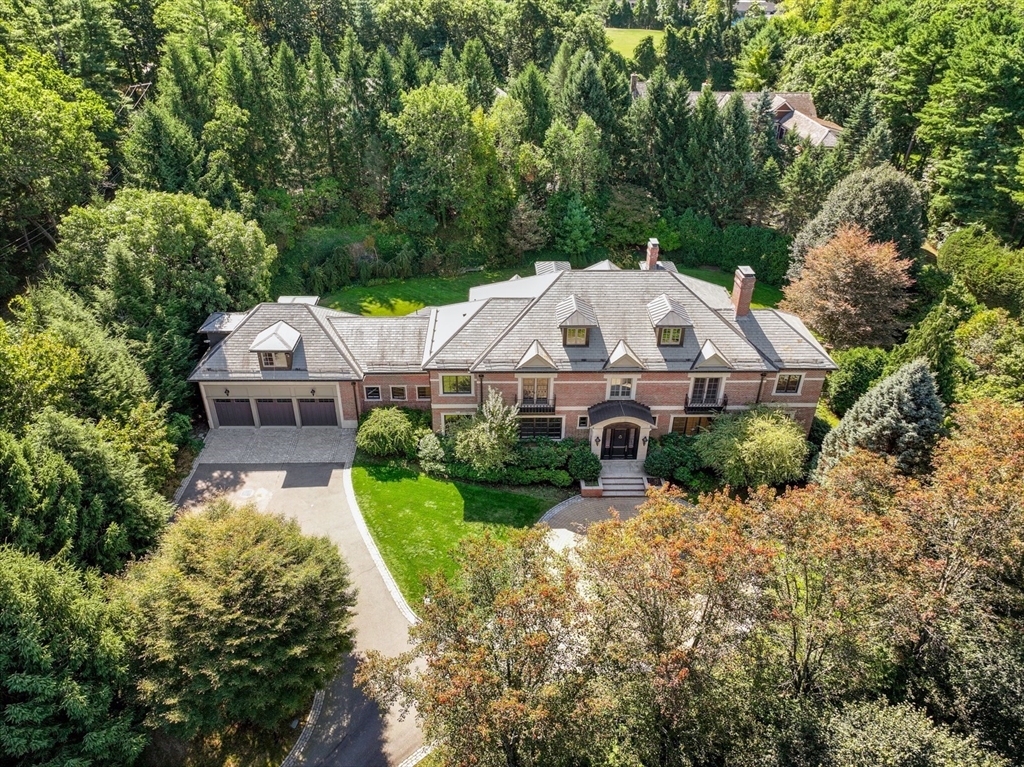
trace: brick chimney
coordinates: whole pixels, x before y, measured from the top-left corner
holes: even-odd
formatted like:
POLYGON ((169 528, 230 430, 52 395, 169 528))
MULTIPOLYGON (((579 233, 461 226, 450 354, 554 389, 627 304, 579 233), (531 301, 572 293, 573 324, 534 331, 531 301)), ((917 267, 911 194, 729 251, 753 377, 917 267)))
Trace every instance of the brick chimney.
POLYGON ((736 317, 746 316, 749 312, 756 279, 754 271, 748 266, 739 266, 735 271, 732 295, 732 303, 734 307, 736 317))
POLYGON ((657 269, 660 248, 659 241, 655 238, 650 238, 647 245, 646 270, 653 271, 657 269))

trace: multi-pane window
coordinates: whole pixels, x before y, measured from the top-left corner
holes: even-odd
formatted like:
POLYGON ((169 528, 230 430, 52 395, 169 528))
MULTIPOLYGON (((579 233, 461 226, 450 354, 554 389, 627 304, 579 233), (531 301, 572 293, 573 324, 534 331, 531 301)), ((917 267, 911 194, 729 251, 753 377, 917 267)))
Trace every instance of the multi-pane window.
POLYGON ((448 395, 463 395, 472 393, 472 380, 470 375, 446 375, 441 377, 442 387, 442 393, 448 395))
POLYGON ((667 327, 661 329, 659 340, 660 345, 680 345, 682 338, 683 329, 678 327, 667 327))
POLYGON ((562 439, 562 419, 557 417, 539 418, 532 417, 528 418, 524 417, 519 419, 520 429, 520 439, 525 440, 536 439, 542 437, 546 437, 557 440, 562 439))
POLYGON ((721 378, 715 377, 706 378, 704 377, 694 378, 693 390, 691 400, 693 403, 717 403, 719 399, 721 384, 721 378))
POLYGON ((798 374, 785 374, 778 376, 775 392, 777 394, 794 394, 799 392, 802 376, 798 374))
POLYGON ((631 399, 633 396, 633 387, 634 379, 630 377, 623 377, 619 378, 614 378, 610 379, 609 399, 631 399))
POLYGON ((417 399, 422 400, 431 400, 431 391, 430 386, 417 386, 416 389, 417 395, 417 399))
POLYGON ((377 401, 381 400, 381 386, 365 386, 365 399, 369 401, 377 401))
POLYGON ((391 400, 396 401, 403 401, 407 399, 407 392, 405 386, 390 386, 390 392, 391 400))
POLYGON ((262 367, 270 368, 274 367, 274 352, 260 352, 261 363, 262 367))
POLYGON ((589 416, 578 416, 577 427, 578 429, 582 429, 589 428, 589 416))
POLYGON ((522 378, 522 402, 525 404, 546 404, 548 401, 551 382, 549 378, 522 378))
POLYGON ((588 346, 588 328, 582 327, 569 327, 564 329, 564 346, 588 346))

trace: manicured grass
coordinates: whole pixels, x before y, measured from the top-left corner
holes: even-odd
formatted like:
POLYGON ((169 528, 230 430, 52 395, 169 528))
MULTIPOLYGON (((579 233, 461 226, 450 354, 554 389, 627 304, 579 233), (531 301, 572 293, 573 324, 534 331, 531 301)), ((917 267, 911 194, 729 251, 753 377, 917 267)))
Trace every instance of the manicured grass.
POLYGON ((632 58, 635 48, 644 37, 653 37, 656 48, 664 36, 664 31, 660 30, 608 28, 605 29, 611 49, 619 53, 628 60, 632 58))
MULTIPOLYGON (((678 268, 680 273, 725 287, 728 291, 732 290, 734 278, 733 274, 713 269, 678 268)), ((760 283, 756 283, 751 308, 774 308, 783 298, 782 290, 760 283)))
POLYGON ((369 286, 350 286, 322 297, 320 304, 336 309, 357 314, 379 316, 398 316, 408 314, 426 306, 435 306, 468 300, 469 289, 476 286, 509 279, 515 273, 525 276, 533 273, 532 264, 512 269, 472 272, 452 277, 416 277, 369 286))
POLYGON ((570 492, 550 487, 504 489, 450 481, 428 477, 412 467, 397 463, 372 463, 358 456, 352 471, 354 489, 361 511, 389 569, 406 598, 415 610, 423 596, 422 576, 440 570, 450 574, 455 571, 455 563, 450 553, 463 538, 489 531, 502 537, 512 528, 525 528, 536 522, 545 511, 568 496, 570 492))

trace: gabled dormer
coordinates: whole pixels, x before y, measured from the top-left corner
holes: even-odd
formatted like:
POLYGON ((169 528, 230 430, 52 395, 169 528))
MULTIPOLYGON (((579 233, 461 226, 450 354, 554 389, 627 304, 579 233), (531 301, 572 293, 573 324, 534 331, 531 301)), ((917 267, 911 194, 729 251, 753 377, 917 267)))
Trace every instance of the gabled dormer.
POLYGON ((620 340, 610 355, 607 365, 608 368, 631 369, 644 369, 644 364, 636 354, 624 340, 620 340))
POLYGON ((687 328, 692 328, 693 324, 685 308, 665 294, 661 294, 647 305, 649 317, 656 334, 658 346, 678 346, 682 344, 687 328))
POLYGON ((706 340, 701 349, 699 355, 692 365, 692 369, 713 368, 711 369, 731 368, 732 366, 728 359, 722 354, 718 348, 711 340, 706 340))
POLYGON ((258 334, 249 348, 250 352, 256 353, 260 368, 264 370, 291 370, 295 349, 302 338, 300 332, 283 321, 278 321, 258 334))
POLYGON ((590 305, 574 294, 562 300, 555 308, 555 316, 562 331, 563 341, 564 346, 589 346, 591 329, 598 327, 596 314, 590 305))
POLYGON ((516 369, 533 369, 538 368, 555 369, 556 365, 541 343, 535 339, 516 366, 516 369))

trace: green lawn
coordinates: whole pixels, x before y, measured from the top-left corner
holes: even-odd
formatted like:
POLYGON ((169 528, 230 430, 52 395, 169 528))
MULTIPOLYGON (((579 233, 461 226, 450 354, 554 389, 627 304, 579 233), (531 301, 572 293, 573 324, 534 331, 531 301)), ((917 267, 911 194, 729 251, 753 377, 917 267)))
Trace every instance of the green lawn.
MULTIPOLYGON (((686 275, 722 286, 731 291, 733 286, 734 274, 713 269, 679 268, 679 272, 686 275)), ((782 291, 777 288, 761 283, 756 283, 751 308, 773 308, 783 299, 782 291)))
POLYGON ((632 58, 635 48, 644 37, 653 37, 656 48, 664 36, 664 31, 660 30, 610 28, 605 28, 611 49, 619 53, 628 60, 632 58))
POLYGON ((524 276, 532 274, 533 266, 527 265, 517 269, 491 270, 472 272, 454 277, 417 277, 370 286, 350 286, 322 297, 321 305, 357 314, 380 316, 384 315, 393 316, 408 314, 426 306, 434 306, 467 301, 470 287, 509 279, 516 272, 524 276))
POLYGON ((455 564, 450 554, 463 537, 482 534, 485 529, 501 537, 511 528, 528 527, 538 520, 545 511, 568 496, 569 492, 546 486, 510 490, 449 481, 428 477, 411 468, 393 463, 371 463, 358 456, 352 471, 354 489, 361 511, 389 569, 406 598, 414 608, 423 600, 421 576, 435 571, 454 572, 455 564))

